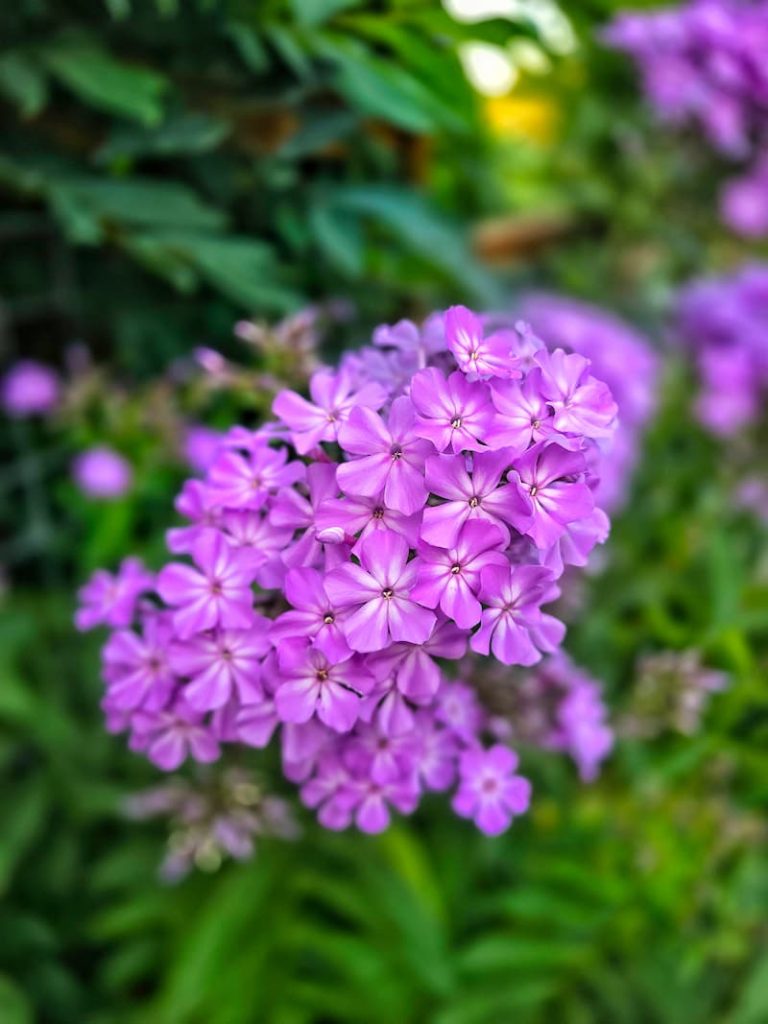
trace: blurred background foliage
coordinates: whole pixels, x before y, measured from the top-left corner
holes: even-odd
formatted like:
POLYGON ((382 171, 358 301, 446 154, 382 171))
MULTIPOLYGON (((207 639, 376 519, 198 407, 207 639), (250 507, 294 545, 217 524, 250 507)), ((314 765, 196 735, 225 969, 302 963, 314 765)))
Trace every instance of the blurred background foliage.
MULTIPOLYGON (((615 6, 612 0, 515 6, 513 16, 458 21, 435 0, 21 0, 0 10, 1 232, 7 255, 0 265, 0 354, 35 356, 63 366, 91 352, 87 383, 60 417, 56 439, 42 442, 43 427, 1 428, 3 555, 13 577, 0 620, 0 753, 3 818, 0 845, 0 1017, 3 1024, 299 1024, 326 1021, 559 1024, 760 1024, 768 1020, 768 861, 766 857, 768 554, 764 532, 729 503, 729 459, 689 418, 690 379, 674 359, 633 497, 615 526, 605 566, 584 582, 586 608, 569 634, 569 650, 607 684, 618 721, 631 712, 642 655, 694 649, 731 677, 695 736, 679 736, 656 708, 652 739, 624 740, 599 782, 583 788, 565 763, 524 752, 537 793, 532 812, 500 840, 484 840, 435 804, 378 838, 326 834, 307 821, 297 843, 263 842, 254 860, 164 888, 157 880, 165 827, 126 822, 121 803, 157 775, 101 729, 96 642, 72 632, 73 590, 92 568, 134 550, 156 564, 179 480, 177 423, 202 411, 215 423, 231 420, 232 400, 197 394, 188 377, 164 373, 205 343, 235 354, 232 325, 237 318, 275 319, 322 300, 343 300, 348 312, 326 332, 331 350, 361 338, 371 325, 460 300, 486 307, 511 303, 520 287, 545 282, 629 313, 659 337, 672 288, 691 273, 737 261, 744 252, 718 228, 711 207, 717 170, 686 139, 674 145, 649 123, 626 63, 598 47, 593 36, 615 6), (103 437, 130 455, 138 474, 133 493, 107 506, 88 503, 66 478, 71 452, 103 437), (467 81, 458 50, 468 42, 502 48, 515 58, 515 89, 483 99, 467 81)), ((279 345, 249 353, 252 374, 295 375, 279 345)), ((253 391, 235 406, 251 418, 264 411, 253 391)))

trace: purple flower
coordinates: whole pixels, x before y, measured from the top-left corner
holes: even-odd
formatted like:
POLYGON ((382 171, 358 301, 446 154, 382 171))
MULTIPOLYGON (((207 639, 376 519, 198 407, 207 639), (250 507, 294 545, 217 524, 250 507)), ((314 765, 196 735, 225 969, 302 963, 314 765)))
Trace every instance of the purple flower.
POLYGON ((275 702, 279 718, 284 722, 303 723, 316 715, 323 724, 338 732, 348 732, 357 720, 364 696, 371 688, 373 680, 358 658, 347 655, 343 660, 331 662, 322 651, 300 640, 282 642, 278 649, 279 666, 284 677, 275 694, 275 702))
POLYGON ((530 537, 539 548, 546 549, 556 542, 564 532, 567 524, 589 515, 594 507, 594 497, 582 477, 587 466, 582 452, 568 450, 557 444, 535 445, 514 462, 514 467, 509 474, 510 483, 517 486, 521 494, 529 498, 532 505, 532 518, 527 523, 521 519, 515 525, 530 537))
POLYGON ((416 580, 417 567, 414 562, 407 563, 409 551, 407 542, 397 533, 383 532, 365 539, 360 546, 360 565, 345 563, 331 572, 326 579, 326 590, 335 606, 352 610, 342 627, 348 643, 353 650, 363 652, 382 650, 390 641, 427 642, 437 621, 434 614, 410 599, 410 592, 416 580))
POLYGON ((219 505, 229 509, 260 509, 279 488, 288 486, 304 477, 305 468, 301 462, 287 462, 288 453, 285 448, 273 449, 262 443, 246 454, 233 451, 224 451, 212 464, 208 476, 213 497, 219 505))
POLYGON ((447 310, 444 321, 447 347, 455 357, 459 367, 470 381, 479 378, 496 377, 509 378, 522 376, 516 365, 517 359, 512 349, 516 339, 510 332, 500 331, 484 337, 484 328, 481 319, 463 306, 453 306, 447 310))
POLYGON ((285 487, 273 502, 270 514, 270 523, 278 530, 300 531, 296 541, 284 549, 281 560, 289 567, 312 565, 317 561, 322 551, 321 543, 317 535, 316 514, 320 506, 338 494, 334 464, 316 463, 307 468, 308 497, 303 496, 295 487, 285 487))
POLYGON ((494 418, 488 388, 480 382, 470 383, 462 372, 453 373, 446 379, 440 371, 434 368, 427 368, 416 374, 411 383, 410 397, 418 414, 417 425, 420 434, 432 441, 438 452, 450 450, 456 453, 466 450, 480 451, 485 446, 483 440, 489 432, 494 418))
POLYGON ((54 370, 43 364, 33 360, 20 360, 9 369, 0 383, 0 403, 9 417, 23 418, 35 415, 44 415, 50 412, 58 403, 60 395, 60 384, 58 376, 54 370))
POLYGON ((509 563, 506 554, 501 550, 505 545, 505 537, 494 525, 473 520, 462 527, 455 547, 448 549, 434 547, 423 543, 418 546, 417 582, 411 593, 412 599, 433 609, 439 605, 443 612, 461 628, 470 629, 480 621, 482 608, 476 596, 479 590, 481 571, 488 566, 506 567, 509 563))
POLYGON ((110 707, 119 711, 131 710, 142 707, 148 710, 160 710, 165 706, 173 688, 175 680, 168 662, 168 646, 173 632, 163 612, 145 619, 142 636, 124 628, 112 633, 103 650, 104 677, 108 687, 107 697, 110 707))
POLYGON ((73 474, 75 482, 82 492, 88 496, 99 499, 113 499, 121 496, 129 490, 133 481, 133 470, 125 458, 105 445, 87 450, 80 454, 73 463, 73 474))
POLYGON ((154 576, 147 571, 140 559, 130 557, 123 560, 116 575, 103 570, 97 570, 77 594, 81 606, 75 614, 75 625, 82 632, 102 625, 118 628, 130 626, 134 618, 139 597, 154 587, 154 576))
POLYGON ((514 772, 518 764, 518 758, 508 747, 496 745, 487 750, 479 748, 469 750, 463 753, 459 762, 460 781, 458 791, 452 801, 453 808, 460 816, 473 819, 478 828, 486 834, 492 836, 498 835, 508 828, 514 817, 526 812, 530 804, 531 786, 528 780, 514 772))
POLYGON ((267 636, 268 622, 264 617, 255 617, 251 627, 242 630, 225 629, 210 633, 198 634, 185 641, 172 644, 169 651, 170 664, 176 674, 188 679, 183 694, 192 709, 203 712, 223 707, 235 692, 240 703, 245 704, 259 697, 262 659, 270 647, 267 636))
POLYGON ((589 374, 590 361, 577 353, 565 353, 561 348, 551 352, 538 352, 535 358, 542 370, 541 394, 554 411, 553 426, 560 432, 594 438, 610 436, 612 426, 617 414, 617 406, 606 384, 589 374))
POLYGON ((347 421, 339 430, 339 441, 343 449, 357 458, 338 467, 337 478, 340 489, 349 494, 375 497, 383 492, 385 503, 391 508, 407 515, 417 512, 423 507, 427 496, 423 471, 424 461, 431 448, 429 442, 421 439, 411 403, 402 396, 393 402, 386 425, 379 415, 366 408, 353 408, 347 421))
POLYGON ((193 525, 173 528, 166 532, 166 542, 170 551, 175 554, 185 554, 190 552, 200 535, 211 528, 219 528, 222 518, 222 510, 215 502, 210 490, 201 480, 189 479, 184 484, 174 503, 176 511, 190 521, 193 525))
POLYGON ((490 443, 493 448, 511 449, 513 454, 521 454, 532 444, 543 440, 551 435, 555 429, 552 409, 543 395, 542 371, 538 366, 530 371, 522 382, 497 382, 491 387, 491 395, 496 414, 490 443))
POLYGON ((336 374, 324 369, 313 374, 309 386, 312 403, 306 400, 295 392, 287 390, 281 391, 274 400, 273 411, 291 430, 291 438, 298 453, 303 455, 316 448, 321 441, 332 442, 336 440, 339 426, 347 420, 353 408, 366 407, 374 410, 383 407, 388 393, 378 384, 373 382, 356 389, 348 372, 343 369, 336 374))
POLYGON ((274 622, 271 628, 271 640, 279 647, 283 640, 293 638, 306 638, 332 662, 340 661, 352 654, 340 627, 347 613, 336 608, 329 597, 321 573, 311 568, 296 568, 286 574, 284 585, 285 596, 294 609, 281 614, 274 622))
POLYGON ((157 588, 162 600, 177 609, 174 614, 174 627, 180 639, 187 639, 197 633, 218 627, 225 629, 248 629, 254 621, 252 583, 255 577, 258 559, 248 550, 235 551, 218 531, 211 530, 196 542, 192 554, 198 569, 177 562, 166 565, 158 575, 157 588))
POLYGON ((211 734, 202 717, 191 709, 182 699, 178 699, 171 708, 153 713, 140 711, 133 718, 133 744, 135 748, 146 752, 148 759, 163 771, 174 771, 190 756, 200 763, 209 763, 218 759, 220 753, 218 744, 211 734))
POLYGON ((404 536, 410 546, 415 547, 418 539, 421 514, 405 515, 386 506, 382 497, 347 496, 342 498, 334 498, 323 501, 318 507, 315 517, 315 527, 319 541, 326 543, 353 543, 353 553, 357 554, 360 542, 372 533, 383 530, 393 531, 404 536))
POLYGON ((509 535, 507 523, 523 530, 532 520, 532 504, 529 497, 519 487, 508 484, 500 485, 504 474, 512 463, 506 451, 475 454, 471 459, 461 456, 435 455, 426 461, 425 474, 427 485, 432 493, 447 500, 442 504, 428 506, 424 511, 421 536, 427 543, 443 547, 454 546, 464 524, 471 521, 482 521, 499 529, 508 541, 509 535))
POLYGON ((215 460, 220 452, 222 446, 223 436, 221 432, 209 428, 201 424, 192 424, 186 429, 183 445, 183 454, 192 469, 201 474, 205 473, 215 460))
POLYGON ((490 652, 504 664, 533 665, 541 659, 541 650, 553 651, 564 635, 565 627, 551 616, 543 615, 539 607, 557 597, 553 574, 543 567, 528 565, 500 567, 491 565, 481 572, 480 601, 487 606, 483 612, 480 629, 473 635, 470 642, 473 650, 486 656, 490 652))

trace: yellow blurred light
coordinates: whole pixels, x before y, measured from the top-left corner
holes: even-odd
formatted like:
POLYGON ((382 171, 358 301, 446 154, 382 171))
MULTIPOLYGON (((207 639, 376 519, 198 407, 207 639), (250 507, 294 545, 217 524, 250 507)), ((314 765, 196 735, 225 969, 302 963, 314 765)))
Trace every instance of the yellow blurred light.
POLYGON ((552 141, 555 134, 558 114, 556 106, 548 99, 544 97, 512 95, 489 97, 485 105, 486 117, 493 132, 498 136, 504 138, 522 138, 546 145, 552 141))

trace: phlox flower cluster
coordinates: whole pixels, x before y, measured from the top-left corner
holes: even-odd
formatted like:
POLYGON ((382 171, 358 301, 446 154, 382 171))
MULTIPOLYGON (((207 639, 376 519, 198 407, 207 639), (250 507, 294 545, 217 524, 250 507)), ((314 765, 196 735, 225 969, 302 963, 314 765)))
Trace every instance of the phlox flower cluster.
POLYGON ((601 444, 613 433, 617 407, 606 384, 594 376, 584 355, 546 348, 526 328, 487 331, 482 320, 463 307, 454 307, 418 328, 409 321, 376 329, 372 345, 344 356, 337 370, 319 369, 309 380, 309 398, 285 389, 275 397, 273 421, 256 430, 233 427, 201 478, 188 479, 175 504, 186 524, 168 531, 168 547, 176 557, 149 581, 135 563, 125 563, 116 577, 99 576, 84 589, 80 626, 104 623, 113 628, 103 650, 104 705, 109 729, 128 732, 130 746, 167 771, 186 760, 214 761, 225 743, 264 748, 274 737, 281 747, 283 770, 324 826, 377 832, 387 827, 392 811, 412 813, 424 792, 454 789, 452 808, 490 835, 500 832, 529 805, 530 785, 517 771, 517 756, 494 738, 471 676, 484 655, 504 665, 533 665, 561 644, 565 626, 543 609, 559 595, 557 580, 565 564, 579 564, 606 532, 606 514, 594 503, 601 444), (127 604, 132 603, 136 629, 126 625, 127 604))
POLYGON ((647 12, 622 12, 603 34, 608 43, 631 56, 639 68, 645 93, 658 115, 670 124, 692 124, 702 131, 713 148, 727 157, 752 164, 751 171, 727 185, 722 196, 722 215, 731 228, 746 235, 760 235, 768 231, 768 202, 764 186, 768 180, 768 163, 765 156, 768 142, 768 4, 765 0, 690 0, 684 5, 647 12))
POLYGON ((628 486, 639 457, 643 433, 656 408, 660 381, 661 364, 648 339, 639 331, 618 317, 590 304, 557 294, 537 293, 525 297, 520 308, 521 314, 550 347, 560 347, 588 358, 595 374, 608 384, 619 410, 617 425, 612 437, 599 442, 605 451, 596 495, 601 506, 611 512, 624 502, 628 486))
POLYGON ((701 423, 714 433, 727 438, 760 419, 768 390, 768 265, 754 264, 743 267, 733 274, 694 281, 680 292, 677 307, 677 326, 681 339, 693 353, 701 381, 701 391, 697 400, 697 411, 701 423))

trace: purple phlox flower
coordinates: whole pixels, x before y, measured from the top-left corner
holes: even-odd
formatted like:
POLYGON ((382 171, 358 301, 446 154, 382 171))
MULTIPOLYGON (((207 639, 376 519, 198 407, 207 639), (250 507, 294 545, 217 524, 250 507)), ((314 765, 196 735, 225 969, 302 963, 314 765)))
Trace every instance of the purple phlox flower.
POLYGON ((426 789, 439 792, 447 790, 454 782, 456 777, 458 755, 461 748, 455 735, 448 729, 438 725, 432 713, 428 710, 418 711, 416 718, 415 738, 419 746, 416 762, 419 778, 426 789))
POLYGON ((336 373, 326 370, 317 371, 310 379, 309 388, 312 401, 308 401, 294 391, 284 390, 277 395, 273 404, 273 412, 287 424, 291 432, 291 438, 298 453, 304 455, 316 448, 321 441, 332 442, 336 440, 339 426, 346 421, 351 410, 356 407, 381 408, 387 399, 387 393, 379 384, 372 382, 358 388, 354 387, 351 374, 343 369, 336 373))
POLYGON ((340 798, 347 802, 354 815, 354 821, 357 828, 366 833, 375 834, 384 831, 390 823, 390 804, 402 814, 410 814, 416 809, 419 799, 419 789, 414 773, 407 773, 400 777, 381 782, 375 782, 368 771, 363 771, 360 765, 360 775, 350 779, 341 791, 340 798))
POLYGON ((318 718, 314 717, 304 723, 285 723, 280 731, 283 771, 286 778, 295 783, 301 782, 308 778, 316 767, 320 755, 334 744, 338 734, 321 723, 318 718))
POLYGON ((410 397, 418 414, 417 427, 420 434, 431 441, 439 453, 450 449, 454 454, 466 450, 480 451, 485 445, 485 440, 491 429, 494 418, 488 387, 480 381, 470 382, 464 374, 458 371, 450 374, 447 378, 436 368, 428 368, 417 373, 411 382, 410 397))
POLYGON ((344 760, 354 777, 368 775, 376 783, 384 783, 399 779, 412 773, 418 752, 418 746, 412 734, 386 734, 374 726, 359 726, 345 749, 344 760))
POLYGON ((221 514, 219 526, 225 538, 235 549, 242 548, 252 551, 256 568, 256 581, 260 586, 270 589, 282 587, 285 574, 285 567, 282 556, 293 538, 294 533, 292 529, 276 527, 267 513, 263 509, 259 511, 228 511, 221 514))
POLYGON ((151 762, 164 771, 174 771, 190 756, 199 763, 209 763, 218 759, 220 751, 218 743, 209 730, 202 715, 194 711, 182 697, 177 697, 172 707, 157 712, 139 711, 132 718, 133 731, 130 743, 132 749, 144 752, 151 762))
POLYGON ((594 507, 594 496, 582 478, 587 467, 583 452, 569 450, 555 443, 532 447, 516 460, 507 478, 532 503, 532 517, 527 524, 521 522, 518 528, 532 538, 537 547, 544 549, 551 547, 560 537, 569 523, 590 515, 594 507))
POLYGON ((464 524, 473 521, 484 522, 499 529, 508 542, 509 536, 508 524, 524 530, 531 522, 533 508, 529 496, 516 486, 508 484, 500 485, 503 475, 512 463, 506 451, 478 453, 470 457, 443 455, 433 456, 426 461, 425 470, 426 483, 431 493, 447 500, 441 504, 428 506, 424 511, 421 538, 428 543, 442 547, 454 546, 464 524))
POLYGON ((490 651, 503 664, 533 665, 541 659, 541 650, 552 651, 563 638, 565 627, 551 616, 543 614, 540 606, 553 600, 558 594, 552 573, 543 567, 529 565, 500 567, 491 565, 481 572, 480 600, 485 605, 480 628, 471 638, 470 645, 475 652, 487 655, 490 651))
POLYGON ((279 682, 279 672, 276 653, 272 650, 262 660, 260 675, 260 684, 258 694, 249 690, 247 703, 241 704, 236 713, 234 727, 239 740, 249 746, 262 749, 267 746, 280 723, 275 704, 274 695, 279 682))
POLYGON ((129 627, 135 616, 138 599, 143 594, 152 590, 154 586, 154 577, 139 558, 129 557, 122 561, 116 574, 98 569, 78 592, 80 606, 75 615, 75 626, 82 631, 90 630, 102 624, 114 628, 129 627))
POLYGON ((210 489, 201 480, 191 479, 185 482, 174 503, 176 511, 190 521, 192 525, 168 529, 166 533, 166 542, 170 551, 175 554, 188 554, 202 533, 211 528, 218 528, 221 523, 223 512, 215 501, 210 489))
POLYGON ((315 517, 315 526, 318 538, 324 544, 353 544, 353 553, 357 554, 362 540, 370 534, 382 530, 389 530, 403 535, 411 548, 415 547, 418 539, 422 514, 405 515, 386 506, 382 495, 372 497, 350 496, 325 500, 319 505, 315 517))
POLYGON ((735 232, 747 238, 760 238, 768 233, 768 158, 764 155, 746 174, 733 178, 724 185, 720 197, 720 212, 722 221, 735 232))
POLYGON ((443 685, 438 695, 435 710, 435 720, 443 726, 464 745, 476 745, 478 735, 485 723, 485 715, 479 703, 476 691, 470 685, 458 682, 443 685))
POLYGON ((271 640, 278 648, 283 640, 293 638, 306 638, 332 662, 340 661, 352 654, 340 627, 347 614, 344 610, 336 608, 327 593, 321 573, 311 568, 298 568, 287 571, 283 588, 287 599, 293 607, 273 621, 270 632, 271 640))
POLYGON ((19 360, 7 371, 0 384, 0 403, 9 417, 22 418, 35 415, 43 415, 51 411, 58 403, 60 396, 60 383, 58 375, 52 368, 33 360, 19 360))
POLYGON ((521 382, 495 382, 491 389, 491 395, 496 414, 489 444, 492 448, 506 448, 514 455, 521 454, 532 444, 544 440, 554 432, 554 418, 552 409, 542 394, 542 372, 540 367, 534 367, 521 382))
POLYGON ((381 651, 368 656, 366 665, 379 682, 391 679, 396 690, 412 704, 425 705, 432 702, 440 687, 442 679, 441 671, 435 659, 458 660, 465 654, 467 646, 467 633, 447 618, 438 615, 438 622, 433 632, 426 642, 420 644, 408 643, 394 643, 381 651))
POLYGON ((221 453, 209 469, 208 480, 214 500, 221 506, 228 509, 250 509, 257 510, 263 507, 272 494, 304 478, 305 470, 303 463, 296 461, 287 462, 289 452, 284 448, 273 449, 263 442, 246 454, 236 451, 227 450, 221 453))
POLYGON ((179 563, 167 564, 158 575, 157 588, 163 600, 176 609, 174 616, 174 627, 180 639, 187 639, 196 633, 219 627, 226 629, 248 629, 254 621, 252 583, 255 577, 259 557, 249 550, 232 548, 220 532, 211 529, 196 542, 192 554, 197 568, 179 563))
POLYGON ((489 565, 505 567, 509 564, 507 556, 501 549, 505 544, 505 537, 495 525, 475 520, 467 522, 462 528, 455 546, 446 550, 422 543, 418 547, 417 582, 411 592, 412 599, 428 607, 438 607, 461 628, 470 629, 480 621, 482 609, 476 595, 479 590, 481 571, 489 565))
POLYGON ((81 453, 73 462, 73 477, 80 490, 89 497, 108 500, 120 497, 129 490, 133 482, 133 470, 129 462, 120 454, 106 446, 98 446, 81 453))
POLYGON ((317 564, 323 549, 317 534, 315 515, 321 505, 338 494, 335 463, 316 463, 308 467, 307 474, 308 498, 293 488, 284 488, 275 500, 270 513, 270 522, 275 528, 301 532, 294 542, 283 551, 282 560, 287 567, 297 567, 317 564))
POLYGON ((184 457, 194 471, 204 475, 221 451, 224 435, 220 432, 201 424, 190 424, 186 430, 183 442, 183 453, 184 457))
POLYGON ((317 811, 318 821, 326 828, 337 831, 345 829, 352 823, 353 801, 346 792, 351 780, 351 776, 342 759, 335 750, 327 750, 320 753, 314 773, 301 787, 300 794, 303 803, 308 807, 317 811))
POLYGON ((402 396, 393 402, 386 425, 379 415, 368 409, 354 408, 347 421, 339 430, 339 441, 343 449, 357 458, 338 467, 337 478, 340 489, 349 494, 373 497, 383 492, 385 503, 391 508, 408 515, 420 511, 427 498, 423 468, 425 459, 432 449, 431 443, 420 436, 420 431, 416 423, 412 403, 402 396))
POLYGON ((337 662, 331 662, 323 652, 301 640, 283 640, 278 649, 278 660, 283 679, 275 694, 275 703, 279 717, 285 722, 304 723, 316 715, 323 724, 338 732, 348 732, 357 721, 363 699, 373 686, 373 680, 360 658, 348 656, 337 662))
POLYGON ((236 692, 239 702, 245 704, 260 695, 261 662, 270 647, 268 637, 269 620, 261 616, 254 616, 250 628, 241 630, 225 629, 193 636, 187 640, 174 643, 169 650, 170 663, 175 673, 189 680, 184 689, 185 698, 194 710, 203 712, 223 707, 236 692))
POLYGON ((497 331, 485 337, 485 330, 481 319, 464 306, 453 306, 446 311, 444 321, 447 347, 453 354, 461 371, 471 380, 490 377, 513 378, 521 376, 514 350, 516 336, 505 330, 497 331))
POLYGON ((606 543, 610 530, 610 520, 602 509, 595 507, 589 517, 568 524, 560 538, 541 556, 541 564, 552 571, 556 578, 561 575, 566 565, 579 566, 587 565, 590 554, 596 545, 606 543))
POLYGON ((167 703, 175 684, 175 679, 168 661, 168 648, 172 635, 172 630, 166 614, 156 613, 145 617, 141 635, 125 628, 111 634, 103 649, 103 676, 107 685, 107 700, 110 708, 119 711, 131 711, 140 707, 148 711, 161 710, 167 703))
POLYGON ((373 332, 372 339, 374 345, 380 348, 393 348, 412 355, 418 357, 421 347, 421 334, 418 327, 411 320, 403 319, 393 325, 385 324, 376 327, 373 332))
POLYGON ((476 748, 465 751, 459 759, 460 783, 452 802, 453 809, 461 816, 472 819, 480 830, 490 836, 498 835, 508 828, 514 817, 526 812, 530 804, 531 786, 528 780, 514 772, 518 764, 518 757, 508 747, 497 744, 487 750, 476 748))
POLYGON ((556 430, 566 434, 572 433, 594 438, 610 437, 613 429, 618 410, 607 384, 588 373, 591 364, 589 360, 577 353, 567 353, 560 348, 552 352, 540 351, 535 358, 542 371, 541 384, 541 394, 554 411, 553 424, 556 430))
POLYGON ((577 765, 581 779, 587 782, 596 779, 601 761, 609 754, 613 746, 614 736, 607 720, 607 710, 603 701, 600 684, 572 662, 564 653, 558 652, 545 660, 528 683, 537 707, 553 706, 553 713, 538 740, 545 748, 568 752, 577 765))
POLYGON ((357 385, 361 385, 367 381, 374 381, 386 390, 388 402, 405 392, 414 373, 424 365, 419 353, 399 348, 386 350, 372 346, 367 346, 359 350, 345 353, 340 362, 340 367, 351 374, 357 385))
POLYGON ((399 534, 384 531, 367 537, 360 545, 360 564, 346 563, 333 570, 326 579, 326 590, 335 606, 350 609, 351 613, 341 626, 352 650, 364 652, 383 650, 391 641, 426 642, 436 623, 435 614, 411 600, 410 592, 416 580, 417 567, 414 562, 407 563, 409 551, 408 544, 399 534))

